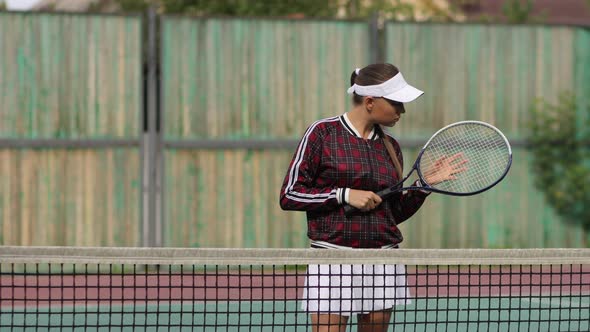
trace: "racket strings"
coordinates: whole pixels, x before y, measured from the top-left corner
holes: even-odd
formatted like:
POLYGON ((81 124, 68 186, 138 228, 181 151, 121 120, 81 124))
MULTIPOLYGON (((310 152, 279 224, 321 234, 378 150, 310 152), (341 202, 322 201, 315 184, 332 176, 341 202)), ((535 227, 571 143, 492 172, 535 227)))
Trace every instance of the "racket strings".
POLYGON ((495 128, 479 123, 463 123, 447 128, 436 134, 429 142, 422 155, 420 162, 420 170, 423 175, 432 170, 437 168, 437 162, 444 157, 450 157, 462 152, 462 157, 455 159, 454 164, 463 159, 469 161, 463 166, 468 169, 454 175, 457 179, 444 181, 437 184, 430 184, 433 188, 455 193, 468 193, 480 191, 494 184, 503 176, 510 162, 510 149, 507 141, 495 128))

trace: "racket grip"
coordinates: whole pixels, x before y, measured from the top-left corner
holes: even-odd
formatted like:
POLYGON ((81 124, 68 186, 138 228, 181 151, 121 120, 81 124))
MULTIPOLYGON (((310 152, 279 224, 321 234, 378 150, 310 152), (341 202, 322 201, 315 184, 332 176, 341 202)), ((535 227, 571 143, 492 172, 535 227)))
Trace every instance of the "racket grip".
MULTIPOLYGON (((395 192, 391 188, 387 188, 385 189, 380 191, 376 193, 376 194, 382 198, 385 198, 395 192)), ((356 209, 356 208, 352 206, 347 204, 344 208, 344 211, 345 215, 349 215, 353 213, 356 209)))
POLYGON ((346 205, 344 208, 344 211, 345 215, 349 215, 357 209, 355 208, 354 207, 350 205, 346 205))

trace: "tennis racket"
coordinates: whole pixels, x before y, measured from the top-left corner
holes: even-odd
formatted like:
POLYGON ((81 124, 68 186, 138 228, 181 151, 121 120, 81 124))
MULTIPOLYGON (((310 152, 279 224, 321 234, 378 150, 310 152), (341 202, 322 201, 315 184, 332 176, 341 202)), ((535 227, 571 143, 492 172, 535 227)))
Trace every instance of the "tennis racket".
MULTIPOLYGON (((380 198, 385 198, 399 192, 409 190, 420 190, 458 196, 465 196, 474 195, 485 191, 496 185, 508 174, 512 161, 512 153, 510 145, 504 134, 495 127, 487 123, 478 121, 461 121, 446 126, 435 133, 422 148, 410 172, 400 181, 395 185, 376 193, 380 198), (454 175, 454 179, 444 181, 434 184, 430 184, 424 179, 424 175, 436 170, 441 161, 447 158, 453 158, 453 156, 460 156, 468 161, 465 165, 466 169, 454 175), (403 182, 416 170, 422 186, 415 186, 403 187, 403 182)), ((356 210, 352 205, 346 205, 344 210, 347 215, 356 210)))

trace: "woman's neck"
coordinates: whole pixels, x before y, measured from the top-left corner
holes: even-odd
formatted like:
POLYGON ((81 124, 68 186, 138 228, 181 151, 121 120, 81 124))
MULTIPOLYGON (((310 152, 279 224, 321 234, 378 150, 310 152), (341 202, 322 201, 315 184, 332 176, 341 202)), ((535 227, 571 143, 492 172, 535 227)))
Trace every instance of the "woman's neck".
POLYGON ((352 124, 362 137, 363 138, 368 139, 369 135, 370 135, 374 128, 374 123, 370 121, 368 115, 364 109, 355 106, 352 110, 347 113, 348 118, 352 124))

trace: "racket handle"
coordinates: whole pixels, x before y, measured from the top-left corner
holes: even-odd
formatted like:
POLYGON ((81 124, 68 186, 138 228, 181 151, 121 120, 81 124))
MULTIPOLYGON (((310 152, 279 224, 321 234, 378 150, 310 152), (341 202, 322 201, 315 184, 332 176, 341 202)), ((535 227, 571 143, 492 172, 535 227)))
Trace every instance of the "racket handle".
MULTIPOLYGON (((379 197, 384 198, 385 198, 393 193, 397 192, 397 190, 392 190, 392 188, 387 188, 385 189, 380 191, 376 193, 379 197)), ((347 216, 351 214, 356 210, 358 210, 356 208, 350 205, 346 205, 344 208, 344 212, 347 216)))
POLYGON ((376 193, 379 197, 384 198, 385 198, 394 193, 398 191, 391 190, 393 189, 391 188, 387 188, 385 189, 380 191, 376 193))
POLYGON ((346 205, 344 208, 344 211, 345 215, 349 215, 357 209, 355 208, 354 207, 350 205, 346 205))

